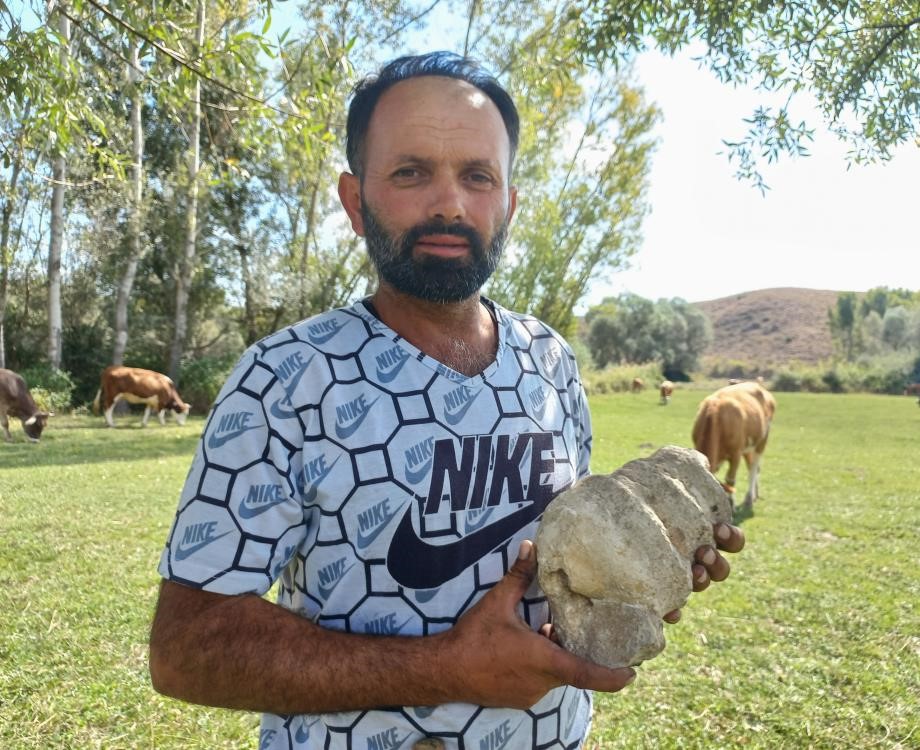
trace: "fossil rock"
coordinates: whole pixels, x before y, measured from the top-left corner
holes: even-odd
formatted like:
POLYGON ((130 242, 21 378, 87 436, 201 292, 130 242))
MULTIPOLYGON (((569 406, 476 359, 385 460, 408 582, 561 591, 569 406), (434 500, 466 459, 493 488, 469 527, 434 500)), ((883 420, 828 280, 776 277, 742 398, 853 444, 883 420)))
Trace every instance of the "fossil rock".
POLYGON ((665 645, 661 616, 684 605, 692 591, 691 569, 693 554, 699 546, 713 543, 712 522, 731 522, 732 510, 728 495, 710 472, 705 457, 696 451, 668 445, 647 458, 630 462, 611 474, 590 476, 556 497, 546 510, 536 536, 539 582, 547 596, 557 632, 565 648, 592 661, 612 667, 637 664, 660 653, 665 645))

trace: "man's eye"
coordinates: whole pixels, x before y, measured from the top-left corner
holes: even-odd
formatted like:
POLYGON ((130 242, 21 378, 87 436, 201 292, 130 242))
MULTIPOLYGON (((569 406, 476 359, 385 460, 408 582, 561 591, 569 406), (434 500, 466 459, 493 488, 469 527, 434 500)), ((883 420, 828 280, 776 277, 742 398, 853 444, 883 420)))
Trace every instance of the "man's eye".
POLYGON ((468 177, 472 182, 484 184, 490 184, 494 181, 490 175, 486 173, 474 172, 475 173, 470 173, 468 177))
POLYGON ((419 171, 415 168, 407 167, 396 170, 392 175, 396 178, 413 178, 419 176, 419 171))

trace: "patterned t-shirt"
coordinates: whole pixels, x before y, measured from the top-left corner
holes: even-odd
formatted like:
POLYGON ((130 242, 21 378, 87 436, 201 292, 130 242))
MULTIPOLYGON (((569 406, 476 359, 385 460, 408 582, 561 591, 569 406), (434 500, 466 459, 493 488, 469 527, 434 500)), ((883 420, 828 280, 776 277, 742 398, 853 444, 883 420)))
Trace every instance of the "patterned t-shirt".
MULTIPOLYGON (((588 472, 591 432, 585 397, 571 350, 558 334, 533 317, 515 314, 484 298, 496 319, 499 339, 495 361, 477 377, 463 376, 421 352, 381 322, 363 301, 305 320, 257 342, 245 353, 219 395, 190 469, 159 569, 166 578, 221 594, 265 593, 279 577, 278 603, 326 628, 365 634, 430 635, 447 629, 503 576, 515 559, 521 540, 533 537, 544 508, 557 493, 588 472)), ((346 748, 356 750, 396 750, 429 735, 442 738, 449 749, 579 748, 589 726, 592 699, 587 691, 560 686, 528 710, 486 708, 462 703, 308 715, 263 715, 260 748, 346 748)), ((545 598, 535 584, 519 606, 520 615, 536 630, 549 619, 545 598)))

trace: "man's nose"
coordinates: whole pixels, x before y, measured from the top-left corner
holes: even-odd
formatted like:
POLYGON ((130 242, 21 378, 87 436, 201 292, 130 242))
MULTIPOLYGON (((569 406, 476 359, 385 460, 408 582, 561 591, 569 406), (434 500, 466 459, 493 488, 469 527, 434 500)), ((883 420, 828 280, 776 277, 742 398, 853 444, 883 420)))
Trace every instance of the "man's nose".
POLYGON ((432 182, 428 210, 429 218, 438 220, 447 224, 458 222, 465 218, 464 197, 462 185, 458 179, 452 176, 440 176, 432 182))

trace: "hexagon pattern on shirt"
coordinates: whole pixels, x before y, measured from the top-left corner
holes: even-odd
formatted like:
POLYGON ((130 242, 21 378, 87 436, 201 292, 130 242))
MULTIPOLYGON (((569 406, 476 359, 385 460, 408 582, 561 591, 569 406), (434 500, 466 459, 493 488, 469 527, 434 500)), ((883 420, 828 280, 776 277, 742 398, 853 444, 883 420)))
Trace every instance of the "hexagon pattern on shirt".
MULTIPOLYGON (((216 400, 187 478, 159 568, 163 577, 224 594, 264 593, 279 579, 279 604, 329 629, 385 636, 428 635, 447 629, 506 573, 523 539, 532 538, 544 507, 560 491, 588 472, 591 435, 587 407, 572 353, 560 336, 533 317, 514 314, 485 299, 495 317, 499 342, 495 360, 482 374, 467 378, 427 356, 382 323, 363 302, 316 316, 264 338, 245 353, 216 400)), ((579 748, 590 719, 590 694, 570 687, 553 690, 529 710, 491 709, 462 704, 312 715, 264 715, 259 748, 352 748, 356 750, 397 750, 425 736, 441 737, 450 749, 579 748)), ((520 614, 535 630, 548 619, 545 599, 535 585, 520 604, 520 614)))

